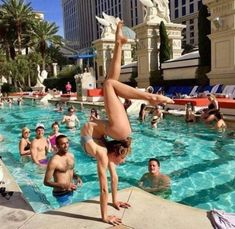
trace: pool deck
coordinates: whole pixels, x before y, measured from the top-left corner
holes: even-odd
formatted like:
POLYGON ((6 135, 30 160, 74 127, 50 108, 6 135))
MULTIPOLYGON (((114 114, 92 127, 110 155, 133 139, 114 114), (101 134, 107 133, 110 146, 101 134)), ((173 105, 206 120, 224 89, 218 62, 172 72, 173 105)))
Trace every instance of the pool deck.
MULTIPOLYGON (((0 164, 3 169, 5 185, 8 191, 14 191, 13 196, 8 200, 0 194, 0 229, 39 229, 43 228, 48 229, 62 229, 66 228, 71 229, 108 229, 112 228, 121 229, 129 228, 142 229, 188 229, 186 228, 197 229, 201 228, 205 229, 209 229, 213 228, 207 216, 207 212, 203 210, 176 203, 156 196, 148 193, 140 189, 133 187, 119 191, 118 195, 120 200, 125 201, 132 205, 130 209, 122 209, 119 211, 108 205, 108 212, 112 215, 114 214, 122 219, 123 224, 118 226, 114 226, 104 223, 100 219, 99 197, 86 201, 43 213, 35 213, 23 196, 19 187, 15 182, 13 178, 5 167, 4 163, 0 159, 0 164)), ((109 200, 112 198, 109 195, 109 200)))

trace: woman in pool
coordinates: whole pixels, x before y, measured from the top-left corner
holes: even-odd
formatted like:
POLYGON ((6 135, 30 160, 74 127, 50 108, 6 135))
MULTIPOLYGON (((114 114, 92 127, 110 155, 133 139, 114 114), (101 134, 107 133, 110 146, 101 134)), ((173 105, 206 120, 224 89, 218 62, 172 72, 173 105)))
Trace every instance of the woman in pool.
POLYGON ((185 122, 192 123, 196 122, 196 117, 194 111, 194 107, 192 103, 190 102, 186 104, 186 109, 185 122))
POLYGON ((156 128, 158 123, 163 119, 163 115, 162 111, 161 111, 159 106, 156 106, 153 112, 153 116, 151 122, 151 124, 152 128, 156 128))
POLYGON ((144 122, 147 114, 145 108, 146 108, 146 104, 144 103, 142 103, 140 107, 139 116, 139 120, 140 122, 144 122))
POLYGON ((52 127, 51 125, 53 131, 51 135, 48 137, 49 147, 50 150, 49 151, 53 152, 51 153, 56 153, 58 149, 57 150, 56 142, 56 138, 59 134, 60 136, 59 129, 59 123, 55 121, 52 125, 52 127))
POLYGON ((131 205, 127 203, 118 201, 117 197, 118 177, 116 171, 116 165, 124 162, 127 155, 129 154, 130 150, 131 139, 129 137, 131 133, 131 129, 129 121, 123 105, 119 99, 118 96, 129 99, 141 99, 148 100, 153 105, 164 102, 173 103, 173 102, 170 98, 160 95, 150 94, 128 86, 118 81, 120 73, 121 59, 122 47, 128 40, 123 36, 122 31, 123 22, 119 22, 117 26, 114 53, 108 75, 103 85, 105 109, 109 120, 94 120, 93 122, 89 122, 84 125, 81 130, 81 145, 86 153, 91 156, 96 158, 100 187, 100 200, 102 220, 113 225, 117 225, 121 223, 121 220, 115 216, 109 216, 107 212, 108 204, 108 184, 106 172, 107 168, 109 170, 111 177, 111 185, 113 206, 118 210, 120 207, 127 208, 131 205), (105 139, 106 135, 116 140, 108 143, 105 139))
POLYGON ((92 108, 90 114, 89 122, 90 121, 94 121, 92 120, 100 119, 100 117, 97 110, 94 108, 92 108))
POLYGON ((210 102, 207 109, 204 110, 201 116, 202 119, 207 123, 209 123, 213 121, 214 119, 215 121, 215 114, 219 111, 219 107, 218 102, 215 96, 211 94, 207 95, 210 102))
POLYGON ((21 156, 31 156, 31 154, 30 147, 31 143, 29 139, 30 131, 27 127, 23 127, 25 128, 22 128, 22 137, 19 143, 19 151, 21 156))

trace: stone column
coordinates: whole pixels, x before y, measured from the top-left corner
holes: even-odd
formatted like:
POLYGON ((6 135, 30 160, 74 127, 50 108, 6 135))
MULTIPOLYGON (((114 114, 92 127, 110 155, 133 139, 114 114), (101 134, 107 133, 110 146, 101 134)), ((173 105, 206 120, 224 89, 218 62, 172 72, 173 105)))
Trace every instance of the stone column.
POLYGON ((82 71, 83 69, 83 59, 77 59, 77 63, 78 65, 81 69, 82 71))
MULTIPOLYGON (((155 18, 158 20, 149 21, 145 22, 134 27, 134 31, 136 32, 137 43, 137 47, 138 71, 138 76, 137 80, 138 84, 138 87, 145 87, 149 86, 149 78, 152 72, 159 70, 160 65, 159 62, 159 58, 160 36, 159 31, 160 23, 161 19, 155 18)), ((185 25, 178 24, 172 23, 165 23, 166 28, 171 45, 172 49, 173 58, 181 56, 182 49, 181 48, 181 43, 182 39, 181 32, 185 25)))
POLYGON ((211 14, 209 18, 211 22, 211 33, 209 37, 211 41, 211 71, 207 75, 210 80, 210 84, 230 84, 235 85, 235 22, 235 0, 203 0, 203 4, 207 5, 209 10, 211 14))
MULTIPOLYGON (((108 72, 111 62, 113 55, 114 45, 115 47, 115 42, 114 38, 102 38, 93 42, 93 46, 95 47, 96 51, 96 56, 97 70, 96 68, 98 78, 97 83, 99 85, 98 88, 102 84, 108 72)), ((134 44, 134 40, 132 40, 128 39, 128 43, 123 46, 123 54, 122 56, 123 64, 127 64, 132 62, 132 57, 131 53, 132 49, 131 45, 134 44)))
POLYGON ((149 86, 149 82, 150 72, 154 71, 159 69, 158 50, 159 45, 160 41, 159 34, 159 24, 158 26, 154 23, 143 23, 134 27, 134 31, 136 32, 137 46, 136 55, 137 53, 138 71, 138 76, 137 80, 138 84, 138 87, 145 87, 149 86))
POLYGON ((57 74, 57 63, 52 63, 53 69, 53 76, 55 76, 56 78, 57 74))

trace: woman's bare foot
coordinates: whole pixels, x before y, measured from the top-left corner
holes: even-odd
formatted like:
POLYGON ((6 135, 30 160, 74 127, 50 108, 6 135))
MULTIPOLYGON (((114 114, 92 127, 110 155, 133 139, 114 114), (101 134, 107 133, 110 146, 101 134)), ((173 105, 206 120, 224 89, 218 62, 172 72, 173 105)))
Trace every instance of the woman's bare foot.
POLYGON ((174 102, 171 98, 161 95, 151 94, 152 96, 150 98, 149 103, 154 106, 160 103, 168 103, 173 104, 174 102))
POLYGON ((127 42, 127 38, 123 35, 122 27, 123 29, 123 21, 119 21, 117 25, 116 34, 116 42, 123 44, 124 44, 127 42))

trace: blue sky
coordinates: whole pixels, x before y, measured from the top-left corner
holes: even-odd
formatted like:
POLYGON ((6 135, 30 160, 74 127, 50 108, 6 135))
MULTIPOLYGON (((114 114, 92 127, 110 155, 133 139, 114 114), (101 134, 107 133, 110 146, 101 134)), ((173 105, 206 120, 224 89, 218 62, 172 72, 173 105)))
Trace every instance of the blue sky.
POLYGON ((58 27, 59 25, 59 30, 58 34, 62 36, 63 36, 63 16, 62 11, 61 0, 25 0, 26 4, 27 3, 31 2, 31 6, 35 11, 39 11, 43 13, 44 13, 44 19, 47 21, 51 22, 55 22, 58 27))

